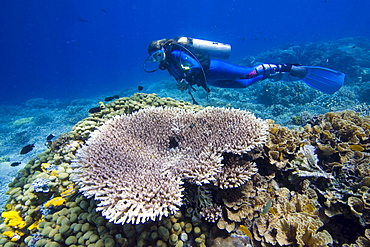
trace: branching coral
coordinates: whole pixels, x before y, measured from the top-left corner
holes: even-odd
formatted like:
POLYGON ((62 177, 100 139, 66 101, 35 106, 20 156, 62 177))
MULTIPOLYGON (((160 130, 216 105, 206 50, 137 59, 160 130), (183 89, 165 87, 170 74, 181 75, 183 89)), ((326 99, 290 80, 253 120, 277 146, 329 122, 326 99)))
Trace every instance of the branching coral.
POLYGON ((240 110, 217 108, 207 108, 198 112, 189 111, 173 108, 148 108, 129 115, 118 116, 108 121, 96 131, 94 131, 84 147, 77 154, 79 160, 75 165, 76 169, 74 179, 81 187, 80 191, 87 197, 93 197, 100 202, 97 209, 107 218, 116 223, 132 222, 137 223, 173 214, 182 203, 182 179, 199 185, 209 183, 216 180, 215 176, 221 171, 222 153, 242 154, 265 142, 267 138, 267 126, 264 121, 258 119, 248 112, 240 110))
POLYGON ((214 204, 202 209, 200 213, 200 214, 206 221, 214 223, 222 216, 222 207, 214 204))
POLYGON ((222 189, 226 189, 239 187, 252 177, 258 170, 255 163, 239 159, 232 157, 222 168, 221 172, 216 175, 216 179, 213 183, 222 189))

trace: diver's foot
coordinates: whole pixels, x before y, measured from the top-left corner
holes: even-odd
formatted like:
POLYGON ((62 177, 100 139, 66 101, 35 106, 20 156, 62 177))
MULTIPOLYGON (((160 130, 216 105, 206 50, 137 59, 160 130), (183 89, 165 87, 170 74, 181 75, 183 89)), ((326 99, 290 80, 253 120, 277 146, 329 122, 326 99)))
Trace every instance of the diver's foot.
POLYGON ((306 74, 307 74, 308 70, 305 66, 298 66, 292 65, 290 71, 288 71, 290 74, 301 79, 305 78, 306 74))

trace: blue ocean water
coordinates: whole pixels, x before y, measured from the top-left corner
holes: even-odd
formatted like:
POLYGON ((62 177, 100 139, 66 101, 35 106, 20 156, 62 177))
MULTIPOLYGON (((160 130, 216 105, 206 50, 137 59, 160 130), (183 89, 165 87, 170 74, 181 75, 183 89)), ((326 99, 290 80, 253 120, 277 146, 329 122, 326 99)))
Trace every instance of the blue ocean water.
MULTIPOLYGON (((152 40, 185 36, 228 43, 233 47, 229 62, 247 65, 253 55, 257 62, 296 62, 288 60, 280 61, 285 48, 287 52, 285 57, 305 58, 308 66, 315 62, 347 73, 347 78, 344 87, 332 96, 307 87, 304 83, 263 81, 245 89, 225 89, 213 88, 208 96, 202 89, 193 94, 200 104, 245 109, 264 119, 273 119, 276 123, 293 128, 300 128, 308 121, 317 119, 317 115, 332 111, 351 109, 363 115, 370 115, 370 20, 368 16, 370 5, 369 0, 289 0, 273 1, 227 0, 151 1, 147 0, 127 1, 121 0, 101 1, 74 0, 36 1, 15 0, 0 2, 0 171, 0 213, 4 208, 7 198, 8 185, 14 178, 22 176, 22 170, 29 161, 46 150, 46 137, 53 133, 57 138, 70 131, 72 126, 89 115, 88 111, 106 97, 117 93, 121 96, 128 96, 138 92, 137 85, 144 85, 144 93, 157 93, 161 96, 191 101, 190 95, 178 91, 173 80, 165 70, 150 74, 143 72, 143 63, 147 56, 147 46, 152 40), (26 154, 20 154, 20 149, 31 144, 35 147, 26 154), (272 53, 263 53, 272 49, 272 53)), ((356 228, 353 228, 353 241, 357 238, 356 228)))
POLYGON ((162 38, 170 38, 182 35, 229 43, 233 46, 230 62, 236 62, 248 55, 254 55, 260 52, 284 45, 337 39, 356 36, 370 37, 370 19, 368 15, 370 8, 370 2, 366 0, 312 0, 248 1, 244 0, 222 1, 193 0, 189 1, 121 1, 117 0, 107 1, 98 0, 92 1, 81 0, 31 1, 19 0, 15 1, 2 1, 0 11, 0 81, 1 85, 0 96, 0 104, 19 104, 33 98, 58 99, 71 99, 90 96, 138 85, 143 82, 155 82, 160 78, 170 78, 166 73, 146 74, 142 69, 142 64, 147 55, 147 46, 150 41, 162 38))

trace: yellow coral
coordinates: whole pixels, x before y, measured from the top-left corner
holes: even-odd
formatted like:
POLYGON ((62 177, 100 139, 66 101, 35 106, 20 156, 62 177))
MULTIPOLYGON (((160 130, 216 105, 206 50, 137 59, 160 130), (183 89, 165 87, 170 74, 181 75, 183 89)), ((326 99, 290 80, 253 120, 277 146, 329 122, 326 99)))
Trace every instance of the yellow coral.
POLYGON ((22 218, 19 213, 20 212, 14 211, 6 211, 8 212, 4 212, 0 215, 4 218, 5 218, 5 224, 6 224, 11 227, 21 229, 25 227, 26 225, 25 221, 22 218))
POLYGON ((45 208, 54 207, 60 206, 65 204, 66 202, 66 200, 62 197, 56 197, 46 202, 44 205, 45 208))
POLYGON ((47 169, 52 165, 49 163, 42 163, 41 166, 41 168, 43 172, 47 172, 47 169))
POLYGON ((44 220, 45 222, 44 217, 43 215, 39 220, 36 221, 27 228, 30 232, 31 231, 37 228, 38 228, 39 223, 43 222, 44 220))
POLYGON ((11 241, 13 241, 14 242, 19 240, 24 234, 23 232, 18 231, 12 232, 14 231, 4 231, 6 232, 1 233, 5 236, 9 237, 11 241))
POLYGON ((72 185, 69 185, 67 189, 68 190, 63 191, 61 194, 62 197, 64 198, 74 194, 75 192, 74 187, 72 182, 72 185))
POLYGON ((50 174, 52 176, 58 177, 58 173, 57 175, 56 170, 52 170, 50 174))

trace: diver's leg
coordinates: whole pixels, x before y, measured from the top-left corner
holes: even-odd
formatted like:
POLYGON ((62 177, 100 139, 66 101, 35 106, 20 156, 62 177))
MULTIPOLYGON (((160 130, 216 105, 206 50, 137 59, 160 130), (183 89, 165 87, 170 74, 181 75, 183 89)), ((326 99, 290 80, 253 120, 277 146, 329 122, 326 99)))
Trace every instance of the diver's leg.
POLYGON ((233 64, 224 61, 213 59, 211 59, 210 63, 210 67, 206 72, 206 76, 208 81, 225 80, 232 80, 237 78, 241 78, 252 72, 255 68, 253 67, 250 68, 233 64))

